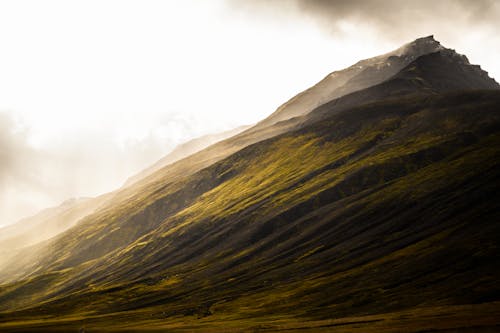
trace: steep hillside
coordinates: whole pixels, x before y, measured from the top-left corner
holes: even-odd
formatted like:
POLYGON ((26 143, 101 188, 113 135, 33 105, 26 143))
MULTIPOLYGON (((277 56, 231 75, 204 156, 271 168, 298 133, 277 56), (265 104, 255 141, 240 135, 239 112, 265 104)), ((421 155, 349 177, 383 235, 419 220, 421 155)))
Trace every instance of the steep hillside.
POLYGON ((35 262, 25 253, 14 259, 13 264, 0 274, 0 279, 8 280, 14 278, 29 276, 52 267, 64 268, 76 265, 101 257, 126 246, 154 230, 166 219, 177 214, 194 203, 200 195, 218 186, 225 179, 197 172, 248 145, 290 130, 296 130, 322 120, 326 117, 356 106, 387 99, 400 99, 404 96, 437 94, 443 91, 471 88, 475 86, 479 89, 499 87, 497 83, 486 74, 468 63, 465 58, 452 51, 445 50, 417 58, 400 72, 381 84, 347 95, 322 106, 308 115, 279 123, 264 129, 250 129, 230 139, 223 141, 164 168, 129 187, 115 193, 112 202, 94 214, 87 216, 78 228, 64 234, 50 245, 49 255, 44 251, 35 251, 40 256, 35 262), (455 80, 464 73, 468 73, 467 80, 455 80), (193 181, 189 176, 193 174, 199 176, 193 181))
POLYGON ((75 330, 85 326, 89 331, 124 330, 220 331, 221 326, 230 330, 266 331, 325 330, 335 327, 346 332, 407 331, 492 331, 500 326, 499 250, 500 228, 497 190, 500 178, 500 92, 498 84, 479 68, 469 64, 466 58, 441 47, 434 53, 422 46, 435 44, 428 37, 399 50, 423 47, 421 53, 381 82, 357 78, 369 86, 319 106, 310 113, 267 126, 260 125, 167 166, 113 194, 113 198, 69 230, 48 241, 24 250, 0 271, 0 329, 6 331, 75 330))
POLYGON ((33 275, 44 269, 37 261, 53 263, 73 257, 78 262, 89 260, 100 257, 116 249, 126 245, 152 230, 167 216, 175 213, 187 205, 207 188, 192 189, 183 187, 184 181, 187 177, 249 145, 279 134, 291 128, 294 123, 284 125, 280 124, 249 133, 244 132, 230 139, 224 140, 172 164, 168 165, 138 182, 109 194, 110 200, 93 213, 86 216, 82 219, 79 227, 62 234, 56 239, 50 243, 38 244, 28 249, 23 250, 0 270, 0 281, 7 281, 33 275), (166 200, 170 204, 163 204, 166 200))
POLYGON ((7 277, 19 277, 45 270, 50 266, 64 267, 80 264, 103 256, 126 246, 157 228, 165 220, 192 205, 200 195, 218 186, 223 179, 197 172, 246 146, 291 130, 296 130, 310 125, 336 113, 364 104, 387 99, 400 99, 404 96, 435 95, 446 91, 472 89, 499 89, 499 85, 477 66, 470 65, 464 56, 459 55, 452 51, 445 49, 435 53, 427 54, 417 58, 390 79, 372 87, 341 97, 318 108, 308 115, 281 122, 263 129, 253 128, 161 169, 137 183, 116 193, 111 204, 83 220, 81 227, 63 235, 51 245, 51 255, 47 256, 44 251, 40 251, 41 255, 35 268, 32 260, 27 261, 15 259, 15 264, 9 269, 4 270, 3 275, 7 277), (189 178, 191 174, 198 175, 198 178, 189 178))
POLYGON ((500 93, 477 91, 370 104, 339 113, 324 121, 249 147, 190 177, 182 186, 189 188, 203 188, 202 192, 185 208, 165 219, 152 231, 126 247, 97 260, 78 265, 78 261, 57 261, 47 266, 42 275, 1 288, 0 301, 3 310, 24 309, 17 316, 52 313, 71 315, 83 313, 112 313, 140 308, 147 309, 147 315, 172 317, 189 315, 249 318, 273 315, 291 315, 315 320, 398 311, 415 307, 491 302, 498 300, 498 238, 500 231, 497 221, 498 205, 494 194, 499 180, 500 134, 500 93), (33 302, 45 305, 33 307, 33 302))

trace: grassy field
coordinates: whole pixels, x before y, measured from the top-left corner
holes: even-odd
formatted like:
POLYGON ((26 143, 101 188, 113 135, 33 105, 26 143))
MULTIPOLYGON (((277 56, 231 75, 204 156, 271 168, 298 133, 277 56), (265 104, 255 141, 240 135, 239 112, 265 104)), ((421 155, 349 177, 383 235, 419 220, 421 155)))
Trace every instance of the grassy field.
POLYGON ((158 314, 155 310, 144 310, 133 312, 127 312, 102 316, 47 318, 40 318, 22 322, 12 321, 8 323, 0 324, 0 332, 180 332, 322 332, 354 333, 369 332, 407 333, 440 332, 500 332, 500 303, 487 303, 485 304, 418 308, 406 311, 355 317, 349 317, 325 320, 314 320, 285 316, 273 316, 257 318, 243 318, 237 315, 224 315, 215 313, 209 316, 201 318, 194 316, 184 316, 156 319, 144 319, 158 314))

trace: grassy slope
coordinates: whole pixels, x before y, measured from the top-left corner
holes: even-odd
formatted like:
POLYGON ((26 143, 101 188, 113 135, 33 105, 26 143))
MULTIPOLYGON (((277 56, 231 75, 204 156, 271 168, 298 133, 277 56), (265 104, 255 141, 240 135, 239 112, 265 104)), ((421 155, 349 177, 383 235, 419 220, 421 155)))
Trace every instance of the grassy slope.
POLYGON ((0 291, 0 305, 3 310, 24 309, 16 314, 6 314, 4 320, 54 314, 86 317, 94 314, 141 310, 137 315, 174 323, 211 314, 214 321, 248 323, 259 318, 295 320, 318 320, 396 311, 409 308, 498 301, 500 292, 495 282, 498 275, 498 207, 495 195, 498 182, 500 95, 496 92, 473 92, 435 97, 410 98, 367 105, 337 114, 319 123, 251 146, 171 186, 169 196, 153 198, 158 206, 171 205, 172 194, 187 193, 188 199, 164 219, 155 215, 157 226, 129 246, 93 261, 68 261, 76 266, 60 271, 70 265, 63 258, 52 265, 52 273, 2 287, 0 291))
POLYGON ((288 124, 280 124, 256 131, 242 133, 230 139, 215 144, 182 160, 167 166, 137 183, 106 195, 108 199, 107 203, 93 213, 86 216, 77 227, 60 234, 52 240, 49 244, 43 243, 25 250, 5 264, 0 272, 0 282, 10 281, 21 276, 25 278, 37 275, 43 271, 62 268, 85 262, 104 256, 115 249, 126 246, 144 234, 156 228, 165 216, 173 214, 184 207, 208 186, 215 186, 215 183, 208 183, 197 191, 192 191, 188 188, 182 190, 187 177, 251 144, 287 131, 294 123, 293 121, 288 124), (168 200, 169 205, 157 204, 168 200))

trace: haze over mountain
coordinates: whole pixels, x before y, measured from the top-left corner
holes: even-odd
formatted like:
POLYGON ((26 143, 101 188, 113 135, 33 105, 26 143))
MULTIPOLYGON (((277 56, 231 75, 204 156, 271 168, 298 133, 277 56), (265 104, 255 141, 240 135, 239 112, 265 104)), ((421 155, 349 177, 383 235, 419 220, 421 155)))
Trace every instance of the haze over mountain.
POLYGON ((167 155, 148 168, 140 172, 140 173, 129 178, 125 184, 126 187, 137 181, 148 176, 158 170, 183 158, 193 154, 217 142, 237 134, 250 127, 251 126, 240 126, 240 127, 227 131, 215 134, 211 134, 196 138, 182 144, 178 146, 167 155))
POLYGON ((466 57, 446 48, 429 36, 413 41, 396 50, 333 73, 314 86, 291 99, 253 127, 174 162, 153 166, 145 176, 114 192, 108 199, 69 229, 45 241, 23 249, 0 267, 0 329, 7 331, 70 330, 84 328, 89 331, 126 330, 218 331, 222 328, 237 331, 290 331, 301 329, 324 332, 336 328, 348 332, 410 331, 493 331, 500 325, 499 250, 498 188, 500 173, 500 85, 478 66, 470 64, 466 57))
POLYGON ((21 220, 13 224, 0 229, 0 267, 7 262, 20 251, 29 247, 47 240, 67 230, 77 224, 79 220, 88 215, 94 211, 114 194, 108 193, 95 198, 75 198, 67 200, 57 207, 48 208, 30 217, 21 220))

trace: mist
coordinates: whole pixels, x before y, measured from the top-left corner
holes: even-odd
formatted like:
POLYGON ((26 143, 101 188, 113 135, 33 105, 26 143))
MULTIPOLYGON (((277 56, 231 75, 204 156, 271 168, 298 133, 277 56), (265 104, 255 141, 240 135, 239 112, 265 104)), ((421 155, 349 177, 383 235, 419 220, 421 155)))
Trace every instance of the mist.
POLYGON ((178 117, 168 117, 151 126, 151 131, 141 138, 122 138, 111 130, 89 129, 68 135, 64 134, 56 135, 54 140, 47 142, 40 146, 33 142, 33 133, 23 119, 7 112, 2 112, 0 118, 0 225, 8 225, 22 218, 32 215, 45 208, 58 205, 69 198, 92 197, 117 189, 131 176, 152 164, 179 144, 193 137, 205 134, 202 124, 194 119, 178 117))

